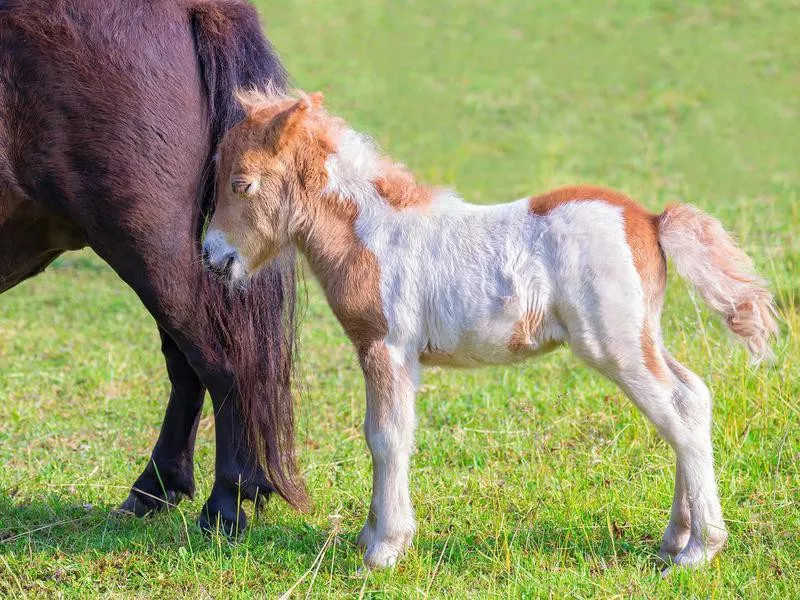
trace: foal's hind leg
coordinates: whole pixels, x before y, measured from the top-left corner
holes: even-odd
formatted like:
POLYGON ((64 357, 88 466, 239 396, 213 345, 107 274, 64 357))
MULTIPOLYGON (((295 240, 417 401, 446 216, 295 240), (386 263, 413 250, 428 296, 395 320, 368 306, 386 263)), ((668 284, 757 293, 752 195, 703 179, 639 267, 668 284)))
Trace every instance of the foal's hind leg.
POLYGON ((723 546, 727 537, 719 502, 714 474, 711 435, 711 400, 708 390, 699 378, 672 360, 668 361, 655 344, 645 352, 641 337, 632 335, 624 330, 612 331, 590 326, 584 338, 593 340, 593 344, 583 344, 579 335, 571 337, 571 346, 576 353, 617 383, 654 425, 676 453, 676 484, 672 512, 662 548, 667 556, 675 553, 674 562, 680 565, 695 566, 710 560, 723 546))
POLYGON ((714 474, 711 434, 711 398, 705 386, 687 386, 667 372, 663 378, 654 375, 643 365, 636 368, 609 373, 653 424, 676 453, 676 485, 671 515, 662 546, 663 553, 671 556, 675 551, 674 562, 679 565, 696 566, 708 561, 721 549, 727 538, 727 532, 723 521, 714 474), (687 508, 689 530, 686 536, 687 508))
POLYGON ((701 379, 678 362, 664 349, 662 353, 671 373, 674 385, 672 399, 682 418, 695 433, 695 439, 680 451, 676 446, 678 478, 682 478, 680 488, 676 483, 676 491, 669 524, 662 545, 662 554, 671 555, 683 538, 687 538, 685 544, 674 556, 674 563, 681 565, 695 565, 711 559, 725 544, 727 537, 713 471, 713 452, 711 438, 711 399, 709 391, 701 379), (689 530, 686 536, 687 510, 689 530), (697 492, 705 488, 705 494, 697 492))
POLYGON ((660 557, 666 561, 672 561, 679 552, 685 547, 690 535, 691 519, 682 466, 676 459, 676 467, 674 493, 669 523, 664 533, 659 552, 660 557))
MULTIPOLYGON (((672 561, 686 545, 689 539, 691 530, 691 518, 685 481, 683 473, 684 467, 680 461, 676 459, 676 476, 673 500, 669 523, 664 533, 659 554, 664 561, 672 561)), ((692 375, 671 356, 667 350, 662 347, 661 353, 669 369, 672 379, 676 386, 681 382, 688 385, 692 375)), ((701 395, 706 388, 699 378, 694 377, 697 381, 692 387, 698 390, 701 395)))

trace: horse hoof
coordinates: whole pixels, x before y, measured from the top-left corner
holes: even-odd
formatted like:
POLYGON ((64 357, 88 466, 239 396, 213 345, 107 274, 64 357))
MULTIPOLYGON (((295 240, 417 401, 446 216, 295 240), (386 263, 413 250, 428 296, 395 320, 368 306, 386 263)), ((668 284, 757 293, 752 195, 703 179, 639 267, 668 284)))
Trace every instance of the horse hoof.
POLYGON ((160 497, 132 490, 126 500, 113 511, 115 514, 128 516, 143 517, 152 514, 169 510, 177 505, 183 497, 182 493, 171 490, 168 490, 165 497, 160 497))
POLYGON ((243 510, 239 506, 237 514, 230 514, 224 507, 216 510, 206 504, 201 511, 198 521, 198 525, 204 533, 211 535, 217 534, 230 538, 236 538, 242 535, 246 530, 248 526, 248 520, 243 510))
POLYGON ((411 545, 414 533, 414 529, 397 533, 379 540, 377 534, 370 528, 366 526, 359 536, 358 545, 365 548, 365 553, 363 561, 365 566, 372 569, 390 568, 395 566, 411 545))

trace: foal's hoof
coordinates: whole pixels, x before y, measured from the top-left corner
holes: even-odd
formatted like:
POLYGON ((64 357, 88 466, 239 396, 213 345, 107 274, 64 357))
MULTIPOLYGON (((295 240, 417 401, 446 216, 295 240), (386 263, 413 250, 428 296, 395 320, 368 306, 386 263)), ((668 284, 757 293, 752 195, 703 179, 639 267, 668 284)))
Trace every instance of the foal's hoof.
POLYGON ((410 541, 402 540, 398 540, 379 542, 374 543, 366 548, 363 561, 365 566, 371 569, 381 569, 394 567, 410 546, 410 541))
POLYGON ((393 568, 411 545, 414 533, 413 529, 406 532, 402 532, 379 539, 374 529, 367 524, 362 530, 358 538, 358 544, 365 552, 363 561, 365 566, 372 569, 393 568))
POLYGON ((147 515, 168 510, 175 507, 180 502, 183 497, 182 493, 172 490, 168 490, 165 497, 161 497, 149 494, 136 490, 132 490, 127 498, 114 512, 121 515, 132 515, 138 517, 143 517, 147 515))
POLYGON ((716 532, 704 542, 691 537, 683 549, 674 556, 671 561, 671 566, 662 571, 662 576, 667 576, 673 569, 678 568, 696 569, 708 564, 720 551, 725 545, 727 538, 727 531, 716 532))
POLYGON ((689 539, 689 530, 674 535, 669 532, 665 533, 662 543, 659 550, 659 558, 666 563, 672 563, 675 558, 686 545, 689 539))
POLYGON ((248 524, 247 516, 242 508, 238 506, 238 514, 227 507, 222 507, 215 510, 206 504, 203 508, 198 519, 198 524, 203 532, 210 534, 220 534, 230 538, 236 538, 243 534, 247 528, 248 524))

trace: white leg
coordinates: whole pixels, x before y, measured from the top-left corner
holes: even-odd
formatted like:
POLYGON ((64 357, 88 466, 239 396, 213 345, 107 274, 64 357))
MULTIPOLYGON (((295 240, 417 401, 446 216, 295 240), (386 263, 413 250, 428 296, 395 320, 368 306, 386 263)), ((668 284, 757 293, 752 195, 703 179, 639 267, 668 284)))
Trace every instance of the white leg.
POLYGON ((638 376, 623 383, 634 401, 674 449, 677 457, 676 490, 670 522, 665 533, 663 549, 669 554, 685 541, 684 545, 674 557, 674 564, 685 566, 698 566, 707 562, 721 549, 727 538, 715 481, 711 435, 711 400, 708 390, 697 377, 692 374, 690 386, 679 380, 675 381, 672 390, 664 394, 664 385, 656 380, 647 382, 648 376, 638 376), (686 511, 688 507, 689 535, 686 536, 686 511))
POLYGON ((617 383, 656 427, 676 453, 676 483, 671 516, 662 545, 662 556, 672 558, 675 564, 687 566, 698 566, 710 560, 723 546, 727 538, 715 481, 711 437, 711 403, 710 394, 700 378, 686 369, 666 353, 656 350, 670 370, 659 377, 650 371, 645 360, 635 361, 622 354, 638 343, 638 339, 626 340, 612 336, 603 338, 598 335, 602 342, 590 349, 579 343, 572 342, 571 346, 576 353, 617 383))
POLYGON ((666 561, 671 561, 685 546, 689 538, 691 520, 683 473, 683 466, 676 460, 675 484, 672 508, 669 523, 664 533, 660 550, 660 556, 666 561))
POLYGON ((701 379, 682 365, 664 350, 663 355, 676 383, 672 398, 682 410, 684 420, 688 421, 696 436, 692 442, 678 454, 677 477, 682 479, 683 494, 682 505, 676 518, 674 504, 673 513, 665 537, 672 531, 685 532, 685 518, 687 508, 689 513, 689 535, 684 546, 673 559, 676 564, 696 565, 711 559, 723 546, 727 539, 727 531, 724 524, 714 476, 711 431, 712 414, 710 393, 701 379), (677 517, 680 527, 673 527, 677 517), (701 490, 700 494, 691 490, 701 490))
POLYGON ((679 458, 678 463, 684 478, 691 522, 689 538, 685 546, 675 557, 674 562, 679 565, 692 566, 700 565, 710 560, 724 545, 727 539, 727 532, 723 519, 715 480, 710 425, 710 398, 706 390, 705 395, 695 396, 701 399, 698 405, 698 413, 702 410, 708 414, 706 420, 697 422, 693 437, 674 447, 679 458))
POLYGON ((416 527, 410 498, 408 478, 410 456, 414 446, 415 410, 415 392, 418 362, 398 359, 382 345, 373 349, 362 359, 367 391, 367 406, 364 430, 373 461, 373 483, 372 498, 368 517, 357 542, 365 549, 364 563, 369 567, 378 568, 393 566, 411 544, 416 527))

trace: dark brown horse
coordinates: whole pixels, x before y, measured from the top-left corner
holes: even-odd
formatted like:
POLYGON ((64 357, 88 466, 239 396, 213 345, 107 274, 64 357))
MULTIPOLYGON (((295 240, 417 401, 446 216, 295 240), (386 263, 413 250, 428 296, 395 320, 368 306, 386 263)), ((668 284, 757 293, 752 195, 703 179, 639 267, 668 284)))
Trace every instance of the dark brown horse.
POLYGON ((194 493, 193 452, 196 431, 206 389, 210 392, 215 412, 217 477, 199 520, 204 527, 246 525, 239 499, 265 498, 273 489, 294 505, 302 504, 306 497, 294 471, 292 402, 289 390, 294 277, 290 269, 272 270, 244 291, 228 291, 203 271, 199 249, 201 230, 214 200, 213 156, 218 139, 241 115, 230 94, 235 87, 287 83, 282 66, 262 33, 255 10, 241 0, 0 0, 0 293, 39 273, 63 251, 90 246, 133 288, 157 322, 172 388, 161 433, 146 467, 121 508, 139 515, 165 508, 194 493))

